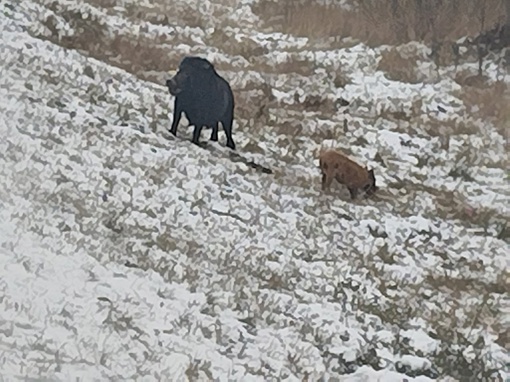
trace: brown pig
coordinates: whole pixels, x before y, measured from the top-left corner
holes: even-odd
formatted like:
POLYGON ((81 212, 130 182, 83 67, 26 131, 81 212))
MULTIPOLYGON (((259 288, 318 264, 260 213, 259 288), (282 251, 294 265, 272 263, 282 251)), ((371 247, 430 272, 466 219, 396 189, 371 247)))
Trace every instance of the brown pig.
POLYGON ((328 190, 334 178, 347 187, 350 193, 351 199, 355 199, 360 189, 365 192, 365 196, 371 196, 377 189, 373 169, 369 170, 353 161, 341 152, 329 149, 320 153, 319 159, 322 176, 322 191, 328 190))

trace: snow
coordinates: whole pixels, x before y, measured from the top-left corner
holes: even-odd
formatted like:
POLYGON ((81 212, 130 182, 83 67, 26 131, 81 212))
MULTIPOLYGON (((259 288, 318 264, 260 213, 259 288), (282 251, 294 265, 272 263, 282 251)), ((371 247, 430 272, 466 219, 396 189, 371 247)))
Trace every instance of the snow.
MULTIPOLYGON (((2 4, 0 58, 0 363, 3 377, 60 380, 84 379, 205 380, 330 379, 356 381, 393 380, 427 381, 450 372, 437 366, 443 348, 456 349, 455 336, 463 335, 469 342, 460 349, 465 359, 500 369, 500 378, 508 377, 501 367, 510 360, 496 333, 509 303, 499 289, 508 267, 508 240, 499 236, 501 220, 508 219, 510 193, 502 164, 507 158, 504 138, 492 124, 471 117, 456 93, 461 89, 450 77, 415 85, 388 80, 376 67, 383 47, 371 48, 361 43, 345 49, 316 50, 308 39, 281 33, 261 33, 250 1, 217 1, 188 3, 201 15, 227 13, 201 27, 182 26, 177 16, 164 26, 127 18, 128 1, 119 2, 113 11, 84 2, 59 0, 56 8, 49 9, 50 2, 8 0, 2 4), (274 99, 268 109, 268 122, 236 120, 233 133, 240 154, 274 169, 273 175, 259 173, 245 164, 231 160, 223 138, 205 150, 187 142, 192 131, 181 124, 177 139, 168 136, 173 101, 163 84, 146 81, 126 71, 40 37, 51 35, 42 22, 48 17, 56 17, 60 38, 77 33, 59 13, 66 8, 105 25, 109 34, 122 33, 134 37, 176 36, 170 47, 178 56, 198 51, 218 65, 233 64, 224 72, 236 93, 269 84, 274 99), (341 147, 360 162, 375 169, 380 196, 353 202, 339 185, 331 196, 321 193, 316 155, 323 144, 341 147), (238 41, 250 40, 271 51, 260 58, 272 68, 297 60, 315 67, 311 75, 259 72, 250 60, 206 45, 207 31, 224 23, 238 41), (433 120, 448 123, 459 119, 481 129, 475 134, 451 134, 449 150, 439 149, 438 138, 430 135, 425 125, 433 120), (444 194, 455 191, 454 202, 491 215, 469 224, 445 213, 436 201, 444 194), (333 102, 340 96, 351 101, 348 112, 296 111, 310 94, 333 102), (406 126, 374 115, 422 101, 420 121, 406 126), (339 71, 349 76, 351 81, 343 90, 333 86, 331 73, 339 71), (469 169, 469 179, 453 178, 448 174, 461 163, 469 169), (294 138, 277 130, 285 120, 299 131, 294 138), (497 313, 486 322, 478 312, 485 303, 497 313), (453 320, 447 336, 436 334, 446 320, 453 320), (248 144, 256 141, 262 152, 250 152, 248 144), (435 116, 438 105, 448 111, 435 116), (477 288, 462 288, 465 280, 477 288), (467 149, 478 155, 473 163, 467 149)), ((407 44, 402 51, 423 52, 421 44, 407 44)), ((491 79, 498 65, 490 64, 491 79)), ((187 3, 176 1, 176 10, 187 3)))

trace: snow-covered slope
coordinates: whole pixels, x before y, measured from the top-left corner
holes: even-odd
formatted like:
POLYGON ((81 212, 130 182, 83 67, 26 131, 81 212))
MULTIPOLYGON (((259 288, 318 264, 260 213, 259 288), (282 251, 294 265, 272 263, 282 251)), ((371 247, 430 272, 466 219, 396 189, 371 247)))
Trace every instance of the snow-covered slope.
MULTIPOLYGON (((459 87, 452 79, 414 85, 387 80, 377 67, 380 51, 361 44, 345 49, 314 50, 306 39, 260 32, 249 1, 229 1, 227 5, 204 1, 197 11, 219 15, 205 27, 138 25, 126 15, 129 1, 110 11, 78 1, 6 1, 0 7, 0 261, 0 374, 4 379, 95 380, 283 380, 417 380, 480 377, 504 378, 510 356, 501 339, 508 330, 508 222, 510 202, 505 142, 497 127, 471 116, 455 94, 459 87), (176 37, 170 45, 176 57, 200 53, 222 66, 238 97, 240 112, 233 129, 240 154, 272 168, 275 174, 263 174, 231 158, 221 133, 219 144, 208 143, 208 150, 190 144, 191 129, 181 126, 176 140, 165 132, 170 124, 172 100, 164 87, 44 38, 46 16, 71 8, 106 25, 108 30, 152 37, 168 34, 176 37), (333 196, 321 193, 316 157, 322 144, 345 149, 362 163, 375 168, 380 193, 373 199, 350 201, 344 189, 336 186, 333 196), (269 51, 261 57, 269 71, 258 71, 252 61, 207 44, 208 29, 224 25, 241 40, 247 38, 269 51), (420 117, 406 125, 378 116, 379 112, 418 104, 420 117), (308 112, 302 104, 313 95, 333 104, 340 96, 352 102, 346 114, 340 107, 308 112), (249 102, 263 102, 262 87, 272 87, 263 122, 249 116, 249 102), (314 68, 309 75, 277 71, 286 60, 300 60, 314 68), (430 134, 430 120, 454 127, 445 146, 441 134, 430 134), (341 70, 351 77, 344 89, 336 88, 330 75, 341 70), (454 130, 462 124, 472 126, 470 133, 454 130), (438 116, 437 105, 448 111, 438 116)), ((64 34, 76 33, 62 21, 57 30, 64 34)))

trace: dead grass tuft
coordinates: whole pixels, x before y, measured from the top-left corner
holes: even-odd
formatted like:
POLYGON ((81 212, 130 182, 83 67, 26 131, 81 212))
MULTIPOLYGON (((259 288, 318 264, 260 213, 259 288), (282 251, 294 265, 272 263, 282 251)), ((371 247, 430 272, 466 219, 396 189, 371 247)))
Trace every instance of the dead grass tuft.
POLYGON ((473 88, 480 88, 484 87, 488 85, 490 80, 488 77, 483 75, 481 76, 477 74, 473 75, 471 71, 467 70, 463 70, 458 72, 457 72, 454 79, 459 85, 468 87, 473 88))
POLYGON ((386 77, 391 80, 414 84, 421 82, 421 79, 417 77, 416 66, 417 58, 404 57, 396 48, 392 48, 381 52, 381 58, 378 64, 378 70, 384 71, 386 73, 386 77))
POLYGON ((289 139, 302 136, 304 129, 301 123, 297 121, 291 121, 287 120, 278 123, 273 126, 271 126, 274 133, 282 137, 278 141, 278 147, 286 147, 286 145, 290 144, 289 139))
POLYGON ((341 71, 337 71, 339 72, 332 73, 333 77, 333 84, 338 88, 343 88, 352 82, 351 78, 345 73, 341 71))
POLYGON ((295 98, 296 104, 300 105, 299 109, 302 110, 314 112, 321 112, 327 115, 335 114, 334 113, 336 109, 335 102, 328 98, 317 95, 306 95, 304 99, 299 103, 299 97, 296 93, 295 98))

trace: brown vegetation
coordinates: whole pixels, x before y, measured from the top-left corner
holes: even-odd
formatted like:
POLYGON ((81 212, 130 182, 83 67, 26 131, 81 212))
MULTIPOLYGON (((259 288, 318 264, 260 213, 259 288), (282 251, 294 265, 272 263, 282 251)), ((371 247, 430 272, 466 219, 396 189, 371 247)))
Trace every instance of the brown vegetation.
POLYGON ((416 73, 416 58, 412 57, 404 57, 402 53, 395 48, 391 48, 382 52, 380 61, 379 61, 377 69, 385 72, 386 77, 391 80, 414 84, 415 83, 421 82, 416 73))
POLYGON ((399 44, 415 40, 427 42, 435 41, 454 40, 464 36, 474 36, 482 31, 489 30, 499 22, 503 22, 507 10, 505 0, 432 0, 428 1, 406 0, 381 1, 377 0, 354 0, 355 7, 351 9, 339 6, 324 6, 312 0, 296 1, 281 1, 261 0, 254 11, 262 16, 268 27, 290 34, 314 38, 323 37, 352 37, 371 45, 392 44, 399 44), (484 14, 480 17, 483 8, 484 14))
POLYGON ((462 90, 458 92, 457 96, 462 100, 469 113, 484 119, 485 121, 492 122, 497 129, 505 138, 508 144, 510 137, 510 109, 508 105, 510 104, 510 88, 507 83, 500 81, 492 83, 483 78, 481 79, 477 76, 470 76, 463 79, 457 78, 457 82, 462 85, 462 90))
POLYGON ((158 72, 164 72, 177 67, 180 58, 164 47, 165 37, 163 36, 156 40, 141 36, 137 37, 126 35, 108 33, 108 26, 101 23, 92 16, 85 18, 78 10, 58 12, 77 32, 74 36, 61 36, 56 28, 56 20, 50 15, 44 23, 52 33, 47 39, 66 48, 80 50, 95 58, 121 68, 147 80, 155 80, 151 75, 146 73, 151 71, 158 72))

